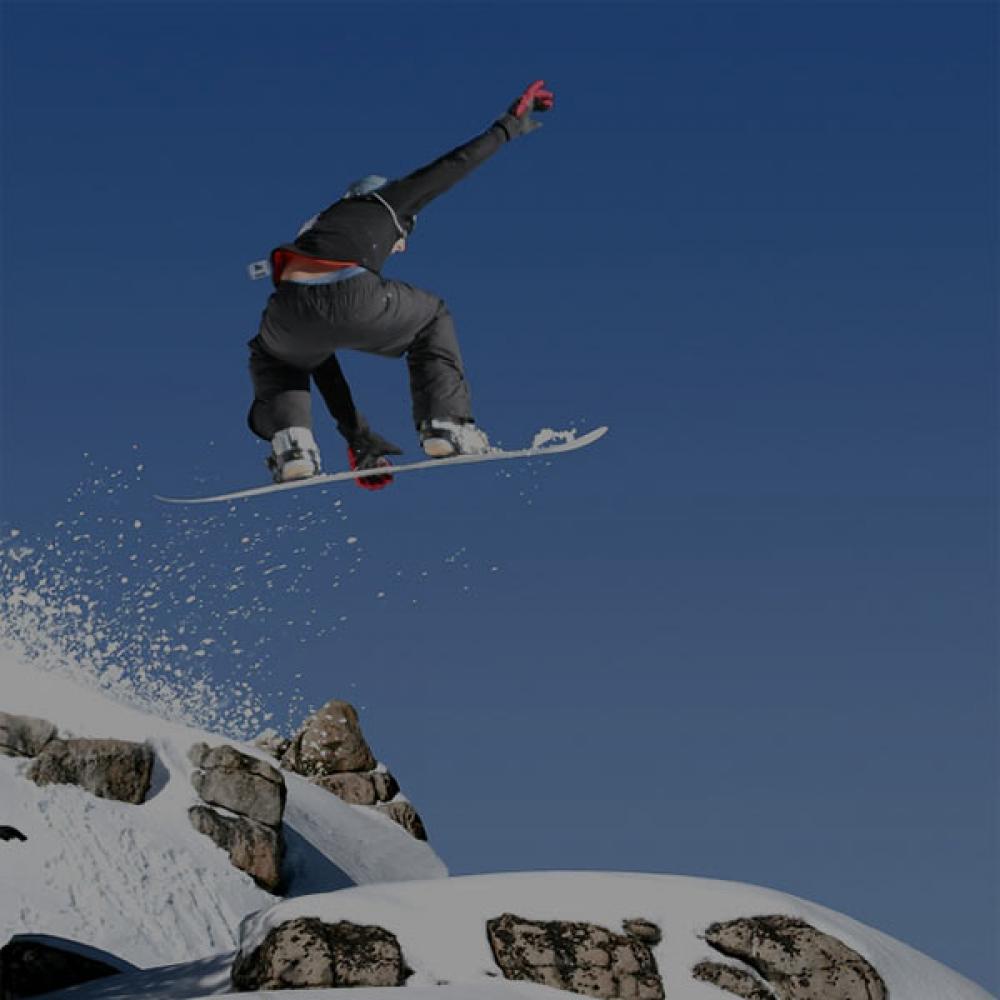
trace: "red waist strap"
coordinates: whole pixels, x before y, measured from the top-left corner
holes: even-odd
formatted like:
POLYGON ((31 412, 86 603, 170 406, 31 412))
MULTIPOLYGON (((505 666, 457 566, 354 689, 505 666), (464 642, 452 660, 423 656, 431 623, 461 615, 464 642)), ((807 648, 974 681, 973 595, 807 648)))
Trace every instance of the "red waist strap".
POLYGON ((315 274, 321 274, 358 266, 357 262, 326 260, 299 254, 284 248, 278 248, 271 255, 272 277, 275 284, 279 282, 284 271, 290 270, 304 271, 315 274))

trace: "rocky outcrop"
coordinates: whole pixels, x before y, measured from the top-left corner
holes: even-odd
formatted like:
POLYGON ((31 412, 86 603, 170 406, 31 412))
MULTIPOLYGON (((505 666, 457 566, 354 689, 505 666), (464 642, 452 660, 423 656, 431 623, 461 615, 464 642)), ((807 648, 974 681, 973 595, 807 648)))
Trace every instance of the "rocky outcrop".
POLYGON ((148 745, 113 739, 65 739, 53 738, 46 743, 29 768, 26 776, 39 785, 58 784, 74 784, 99 797, 136 804, 143 802, 151 784, 154 761, 153 751, 148 745))
POLYGON ((57 733, 56 726, 46 720, 29 716, 13 715, 0 711, 0 756, 12 756, 35 757, 57 733))
POLYGON ((281 761, 283 766, 294 772, 308 777, 346 772, 372 771, 376 765, 376 760, 362 733, 357 713, 353 706, 343 701, 331 700, 306 720, 302 728, 293 738, 281 761))
POLYGON ((190 808, 188 815, 193 827, 199 832, 207 836, 227 852, 234 867, 250 875, 259 886, 276 894, 281 888, 281 867, 284 855, 284 841, 278 829, 241 816, 227 816, 208 807, 196 805, 190 808))
MULTIPOLYGON (((533 921, 508 913, 487 921, 487 935, 495 959, 505 978, 532 982, 585 995, 613 1000, 665 1000, 664 987, 648 943, 635 933, 620 935, 594 924, 565 921, 533 921)), ((643 920, 642 936, 649 937, 659 932, 655 925, 643 920)))
POLYGON ((384 767, 378 764, 362 732, 356 710, 347 701, 331 700, 306 719, 298 733, 290 740, 284 740, 271 730, 257 737, 256 744, 276 755, 280 749, 280 761, 283 768, 306 777, 350 804, 375 808, 397 822, 417 839, 427 840, 426 828, 416 810, 400 793, 399 783, 384 767))
POLYGON ((228 745, 210 748, 205 742, 193 745, 188 755, 196 770, 192 775, 192 784, 203 802, 227 809, 272 827, 278 827, 281 823, 287 794, 285 783, 280 771, 263 761, 240 752, 228 745))
POLYGON ((704 939, 721 954, 745 962, 767 985, 769 992, 743 968, 703 962, 694 971, 696 978, 711 982, 737 995, 758 1000, 887 1000, 888 991, 880 975, 862 956, 837 939, 816 929, 803 920, 779 915, 744 918, 710 925, 704 939))
POLYGON ((196 768, 191 777, 193 787, 205 804, 189 808, 189 819, 197 831, 210 837, 218 846, 227 851, 234 866, 249 875, 264 889, 277 894, 282 884, 281 868, 285 850, 282 821, 287 794, 284 778, 278 770, 265 762, 226 745, 210 748, 205 742, 192 745, 188 756, 196 768), (235 815, 224 814, 212 806, 227 810, 235 815))
POLYGON ((19 841, 23 842, 28 839, 21 831, 12 826, 6 825, 0 825, 0 841, 19 841))
POLYGON ((96 950, 44 935, 15 935, 0 950, 0 997, 9 1000, 38 996, 125 972, 135 971, 135 967, 96 950))
POLYGON ((232 970, 232 985, 239 991, 350 987, 403 987, 411 971, 406 965, 398 940, 392 933, 380 927, 360 925, 345 921, 330 924, 308 917, 286 921, 270 931, 261 945, 247 955, 239 954, 232 970))

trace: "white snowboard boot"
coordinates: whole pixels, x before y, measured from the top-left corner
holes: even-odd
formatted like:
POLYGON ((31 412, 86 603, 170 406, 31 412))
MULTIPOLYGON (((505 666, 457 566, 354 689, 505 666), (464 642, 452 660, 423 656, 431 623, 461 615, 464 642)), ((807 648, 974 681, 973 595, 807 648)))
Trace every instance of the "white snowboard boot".
POLYGON ((421 443, 424 451, 430 458, 444 458, 460 455, 470 455, 485 454, 491 449, 487 435, 470 420, 439 418, 422 421, 419 428, 421 443))
POLYGON ((319 474, 321 467, 320 453, 310 429, 302 427, 290 427, 277 432, 272 439, 272 455, 268 457, 267 464, 276 483, 286 482, 303 479, 319 474))

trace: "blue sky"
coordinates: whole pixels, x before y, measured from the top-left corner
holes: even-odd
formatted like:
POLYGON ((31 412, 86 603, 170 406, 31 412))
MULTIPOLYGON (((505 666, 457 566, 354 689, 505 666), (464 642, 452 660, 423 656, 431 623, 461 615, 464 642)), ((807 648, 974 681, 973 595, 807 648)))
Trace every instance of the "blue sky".
MULTIPOLYGON (((28 537, 66 542, 49 556, 127 633, 138 584, 94 581, 103 556, 143 568, 141 583, 167 595, 157 628, 209 631, 260 653, 253 683, 279 707, 346 697, 362 707, 369 737, 423 813, 435 845, 455 872, 556 867, 630 869, 706 875, 769 885, 827 904, 898 937, 997 991, 996 916, 995 364, 997 233, 996 6, 984 3, 338 4, 3 4, 3 153, 2 520, 28 537), (490 125, 526 83, 543 76, 557 95, 542 130, 510 146, 425 212, 409 249, 386 273, 439 292, 454 311, 481 424, 505 445, 521 445, 540 427, 611 425, 601 445, 551 464, 416 474, 375 495, 349 487, 261 501, 209 515, 159 508, 150 495, 227 489, 261 481, 263 452, 243 427, 249 387, 243 358, 268 292, 243 270, 363 173, 404 174, 490 125), (85 511, 94 529, 81 541, 66 522, 85 511)), ((403 364, 348 354, 344 367, 372 424, 414 453, 403 364)), ((228 685, 248 660, 214 654, 203 662, 228 685)), ((319 423, 328 468, 341 464, 337 433, 319 423)), ((176 650, 167 659, 182 673, 197 666, 176 650)))

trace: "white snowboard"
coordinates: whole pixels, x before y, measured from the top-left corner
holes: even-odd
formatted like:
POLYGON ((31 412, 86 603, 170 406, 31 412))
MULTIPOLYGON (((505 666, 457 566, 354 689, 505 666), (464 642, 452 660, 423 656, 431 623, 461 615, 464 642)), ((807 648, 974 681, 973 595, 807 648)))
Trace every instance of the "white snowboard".
POLYGON ((383 468, 322 474, 305 479, 278 484, 271 484, 208 497, 190 497, 184 498, 157 496, 160 501, 178 504, 202 504, 238 500, 278 492, 322 485, 365 477, 383 475, 389 472, 394 475, 410 471, 445 468, 467 464, 547 456, 576 450, 592 444, 607 433, 609 427, 601 426, 585 434, 552 444, 543 444, 518 450, 494 450, 480 455, 464 455, 443 459, 431 459, 383 468))

